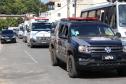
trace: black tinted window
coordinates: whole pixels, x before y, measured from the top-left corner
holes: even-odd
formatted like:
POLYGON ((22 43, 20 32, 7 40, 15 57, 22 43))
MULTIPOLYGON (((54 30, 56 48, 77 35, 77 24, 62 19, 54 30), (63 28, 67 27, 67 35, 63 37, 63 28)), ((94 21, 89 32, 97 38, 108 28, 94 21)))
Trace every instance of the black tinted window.
POLYGON ((15 33, 11 30, 6 30, 1 32, 3 33, 1 34, 11 34, 15 33))
POLYGON ((111 28, 105 25, 97 25, 93 24, 95 25, 89 24, 75 24, 71 26, 71 35, 74 36, 99 36, 103 35, 112 36, 114 35, 113 31, 110 29, 111 28))
POLYGON ((51 24, 49 23, 33 23, 32 26, 32 30, 50 30, 51 28, 51 24))

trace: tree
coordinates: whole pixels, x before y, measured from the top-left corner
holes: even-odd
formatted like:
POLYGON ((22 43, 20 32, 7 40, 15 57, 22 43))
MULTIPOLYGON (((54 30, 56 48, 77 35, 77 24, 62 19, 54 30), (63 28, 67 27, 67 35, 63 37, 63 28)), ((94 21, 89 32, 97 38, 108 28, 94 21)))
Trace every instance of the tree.
POLYGON ((9 18, 5 19, 0 19, 0 30, 3 28, 11 26, 13 27, 18 26, 18 24, 22 23, 23 21, 23 19, 21 18, 16 19, 12 18, 9 18))
POLYGON ((0 0, 0 14, 20 14, 33 13, 38 15, 40 11, 41 12, 48 10, 47 9, 46 5, 43 4, 45 3, 43 3, 39 0, 0 0))

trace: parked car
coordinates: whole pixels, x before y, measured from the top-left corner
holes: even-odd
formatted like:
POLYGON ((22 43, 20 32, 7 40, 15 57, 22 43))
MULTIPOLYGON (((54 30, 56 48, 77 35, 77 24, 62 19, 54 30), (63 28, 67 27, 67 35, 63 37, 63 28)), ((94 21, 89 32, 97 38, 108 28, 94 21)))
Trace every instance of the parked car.
POLYGON ((58 23, 56 27, 53 35, 51 35, 51 41, 49 47, 49 48, 51 55, 52 65, 54 66, 62 64, 60 63, 61 61, 65 63, 66 63, 66 67, 68 72, 68 75, 73 78, 73 77, 77 77, 80 73, 80 72, 84 72, 86 70, 111 70, 115 69, 117 70, 119 74, 124 74, 126 71, 126 46, 123 46, 121 40, 117 37, 121 37, 119 33, 115 34, 111 29, 110 26, 98 21, 94 21, 94 19, 92 18, 88 19, 74 18, 70 18, 66 19, 63 19, 58 23), (93 21, 89 21, 89 20, 93 20, 93 21))
POLYGON ((6 42, 12 42, 16 43, 16 36, 14 31, 12 30, 2 30, 1 33, 1 42, 2 44, 6 42))
POLYGON ((23 38, 23 31, 19 29, 18 32, 18 38, 21 39, 23 38))

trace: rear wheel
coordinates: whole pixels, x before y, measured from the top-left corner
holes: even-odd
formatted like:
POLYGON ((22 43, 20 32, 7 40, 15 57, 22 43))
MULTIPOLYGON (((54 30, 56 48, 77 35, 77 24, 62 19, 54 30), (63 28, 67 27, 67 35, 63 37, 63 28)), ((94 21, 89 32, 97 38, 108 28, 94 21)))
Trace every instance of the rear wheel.
POLYGON ((16 39, 15 38, 13 42, 16 43, 16 39))
POLYGON ((35 46, 30 42, 29 47, 32 48, 35 46))
POLYGON ((1 40, 1 44, 4 44, 4 42, 5 41, 1 40))
POLYGON ((68 55, 67 64, 67 69, 69 77, 74 78, 78 77, 79 73, 76 67, 74 59, 72 55, 70 55, 69 57, 68 55))
POLYGON ((27 42, 27 46, 31 48, 33 48, 34 47, 32 43, 31 42, 27 42))
POLYGON ((23 42, 27 43, 27 41, 26 37, 23 37, 23 42))
POLYGON ((57 66, 59 64, 59 60, 57 59, 55 50, 53 49, 51 49, 51 58, 52 66, 57 66))

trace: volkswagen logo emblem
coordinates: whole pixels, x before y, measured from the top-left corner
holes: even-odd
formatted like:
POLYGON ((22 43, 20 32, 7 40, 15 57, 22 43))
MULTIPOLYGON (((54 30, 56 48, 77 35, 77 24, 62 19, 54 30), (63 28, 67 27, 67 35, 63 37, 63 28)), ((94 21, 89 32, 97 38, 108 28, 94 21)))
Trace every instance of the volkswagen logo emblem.
POLYGON ((108 53, 112 52, 111 51, 111 48, 109 47, 105 47, 105 51, 108 53))

